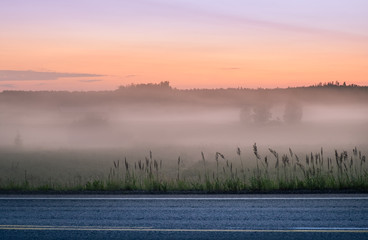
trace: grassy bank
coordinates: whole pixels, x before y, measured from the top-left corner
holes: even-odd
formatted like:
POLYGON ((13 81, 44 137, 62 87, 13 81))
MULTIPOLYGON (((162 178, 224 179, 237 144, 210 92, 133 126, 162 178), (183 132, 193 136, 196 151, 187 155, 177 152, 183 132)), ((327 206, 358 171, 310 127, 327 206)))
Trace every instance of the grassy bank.
MULTIPOLYGON (((365 156, 355 147, 352 152, 336 150, 331 154, 325 156, 323 148, 315 152, 301 155, 295 154, 291 148, 286 152, 280 153, 271 148, 261 154, 255 143, 252 149, 252 154, 244 154, 240 148, 235 149, 234 153, 229 158, 220 152, 215 152, 210 159, 205 153, 201 152, 199 161, 183 164, 183 159, 179 156, 173 161, 164 161, 155 157, 151 150, 144 159, 132 160, 125 158, 108 162, 94 161, 99 174, 91 174, 96 170, 90 163, 85 163, 84 176, 78 175, 73 176, 66 172, 57 173, 69 179, 53 177, 42 178, 50 169, 44 169, 37 174, 26 169, 22 169, 17 162, 12 159, 10 169, 15 174, 3 175, 0 180, 0 192, 97 192, 161 192, 165 193, 174 192, 208 192, 223 193, 264 192, 343 191, 347 190, 364 192, 368 191, 368 169, 365 156), (92 172, 88 176, 88 171, 92 172)), ((60 156, 59 164, 65 164, 60 156)), ((24 154, 23 159, 27 156, 31 158, 30 154, 24 154)), ((51 171, 57 172, 57 167, 51 171)), ((7 157, 14 158, 13 154, 7 157)), ((36 159, 42 158, 40 154, 36 159)), ((50 158, 46 154, 44 158, 50 158)))

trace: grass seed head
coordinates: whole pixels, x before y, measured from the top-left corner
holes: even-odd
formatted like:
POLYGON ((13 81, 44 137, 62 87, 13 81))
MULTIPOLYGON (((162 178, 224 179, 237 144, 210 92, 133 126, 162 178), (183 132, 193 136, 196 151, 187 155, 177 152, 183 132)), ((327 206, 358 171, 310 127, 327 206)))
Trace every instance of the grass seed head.
POLYGON ((254 143, 253 148, 254 155, 255 155, 258 160, 260 160, 261 159, 258 153, 258 151, 256 143, 254 143))

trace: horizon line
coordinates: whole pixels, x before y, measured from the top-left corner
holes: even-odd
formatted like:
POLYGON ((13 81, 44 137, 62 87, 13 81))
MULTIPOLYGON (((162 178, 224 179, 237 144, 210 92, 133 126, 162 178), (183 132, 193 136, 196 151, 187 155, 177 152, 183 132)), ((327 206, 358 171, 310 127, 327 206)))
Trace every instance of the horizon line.
POLYGON ((280 87, 275 87, 271 88, 267 87, 259 87, 255 88, 238 86, 239 87, 231 87, 223 88, 225 87, 213 88, 178 88, 168 85, 163 88, 161 84, 166 82, 162 82, 158 83, 139 83, 137 84, 133 83, 126 85, 119 85, 116 89, 112 90, 51 90, 20 90, 10 89, 2 90, 0 93, 9 92, 67 92, 71 93, 86 92, 115 92, 121 90, 137 90, 135 89, 144 90, 164 90, 187 91, 202 91, 231 90, 282 90, 304 88, 367 88, 368 85, 348 84, 344 85, 336 84, 334 83, 336 82, 322 83, 311 85, 280 87))

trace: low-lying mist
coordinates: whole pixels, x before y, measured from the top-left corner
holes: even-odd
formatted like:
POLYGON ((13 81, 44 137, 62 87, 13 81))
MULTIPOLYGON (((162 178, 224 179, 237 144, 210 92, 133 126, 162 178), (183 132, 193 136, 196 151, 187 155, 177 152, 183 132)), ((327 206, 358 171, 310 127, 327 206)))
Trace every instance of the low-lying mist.
POLYGON ((176 90, 165 84, 148 84, 120 88, 109 92, 24 92, 10 91, 0 93, 0 189, 101 189, 141 189, 152 190, 173 189, 237 191, 241 189, 282 189, 285 183, 289 184, 287 188, 342 188, 346 187, 359 188, 366 186, 366 162, 368 127, 368 88, 352 86, 338 86, 280 89, 258 89, 176 90), (285 176, 278 176, 281 168, 285 176), (234 183, 230 189, 227 184, 234 183), (311 182, 311 177, 317 181, 311 182))
POLYGON ((366 103, 368 92, 365 88, 360 89, 358 97, 351 97, 357 89, 322 89, 246 90, 191 90, 183 91, 157 88, 140 90, 128 88, 119 91, 99 93, 64 93, 38 92, 6 92, 1 94, 0 117, 0 147, 19 149, 100 148, 117 148, 126 149, 142 147, 141 149, 167 147, 200 147, 221 146, 225 147, 250 146, 255 142, 268 146, 347 146, 365 146, 368 132, 368 107, 366 103))

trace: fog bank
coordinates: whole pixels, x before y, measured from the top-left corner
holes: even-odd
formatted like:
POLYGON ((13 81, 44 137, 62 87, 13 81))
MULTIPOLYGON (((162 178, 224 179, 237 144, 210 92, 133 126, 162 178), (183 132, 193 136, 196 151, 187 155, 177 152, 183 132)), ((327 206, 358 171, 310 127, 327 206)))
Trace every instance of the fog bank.
POLYGON ((179 147, 222 146, 240 146, 251 145, 255 142, 268 146, 288 145, 293 146, 366 146, 368 133, 368 90, 364 87, 318 87, 265 90, 233 89, 201 90, 174 90, 167 84, 157 84, 123 87, 111 92, 25 92, 8 91, 0 94, 0 146, 8 148, 44 148, 120 148, 125 149, 141 147, 148 148, 171 146, 179 147))

